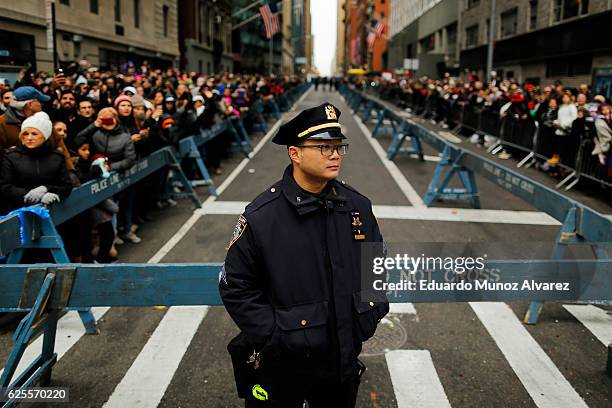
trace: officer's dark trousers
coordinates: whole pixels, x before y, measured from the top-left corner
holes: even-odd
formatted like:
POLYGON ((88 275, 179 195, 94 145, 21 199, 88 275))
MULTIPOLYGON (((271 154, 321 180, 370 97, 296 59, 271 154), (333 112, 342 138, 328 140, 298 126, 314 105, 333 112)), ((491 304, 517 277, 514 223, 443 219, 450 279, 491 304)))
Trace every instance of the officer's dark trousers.
MULTIPOLYGON (((304 401, 308 401, 308 408, 351 408, 355 407, 358 388, 360 381, 360 377, 356 375, 351 379, 340 383, 327 380, 314 380, 310 378, 298 376, 292 377, 288 386, 288 378, 278 378, 278 383, 285 392, 280 396, 272 394, 275 387, 267 388, 269 391, 269 401, 259 401, 251 397, 245 400, 245 408, 302 408, 304 401)), ((269 383, 262 381, 262 386, 266 387, 269 383)))

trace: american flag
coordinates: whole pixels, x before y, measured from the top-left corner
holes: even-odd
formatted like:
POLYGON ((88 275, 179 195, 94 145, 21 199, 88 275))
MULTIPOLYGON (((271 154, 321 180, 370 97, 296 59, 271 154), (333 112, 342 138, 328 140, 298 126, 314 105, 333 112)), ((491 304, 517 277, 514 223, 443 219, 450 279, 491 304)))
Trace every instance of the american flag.
POLYGON ((368 51, 371 52, 373 51, 374 45, 377 38, 377 36, 374 32, 370 32, 367 37, 368 51))
POLYGON ((269 3, 259 8, 260 13, 265 27, 266 34, 266 38, 271 39, 274 35, 280 31, 280 25, 279 21, 278 14, 274 14, 271 9, 269 3))
POLYGON ((376 25, 375 28, 376 37, 379 38, 381 37, 384 31, 385 27, 385 23, 381 20, 379 20, 376 25))

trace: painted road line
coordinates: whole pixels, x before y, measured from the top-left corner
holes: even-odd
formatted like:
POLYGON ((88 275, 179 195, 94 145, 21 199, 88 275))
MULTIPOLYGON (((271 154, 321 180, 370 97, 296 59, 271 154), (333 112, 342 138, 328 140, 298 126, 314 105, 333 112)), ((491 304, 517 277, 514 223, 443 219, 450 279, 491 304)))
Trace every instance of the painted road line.
POLYGON ((572 408, 587 407, 585 402, 561 373, 549 357, 532 337, 507 304, 499 302, 470 302, 470 305, 494 341, 537 406, 541 408, 572 408))
POLYGON ((465 222, 484 223, 515 224, 559 226, 559 222, 544 212, 530 211, 494 210, 431 207, 419 208, 404 206, 373 205, 373 210, 377 218, 384 219, 393 219, 435 221, 465 222))
MULTIPOLYGON (((273 136, 281 125, 283 118, 286 114, 286 112, 273 126, 258 143, 248 157, 244 158, 238 165, 222 183, 216 190, 217 190, 218 195, 221 195, 247 165, 250 161, 273 136)), ((312 91, 313 87, 310 87, 296 102, 291 108, 289 112, 292 112, 298 104, 302 102, 312 91)), ((204 204, 216 201, 217 197, 210 195, 204 204)))
POLYGON ((426 208, 426 207, 422 199, 413 187, 403 175, 397 166, 393 161, 387 159, 386 154, 382 147, 376 139, 372 137, 370 130, 362 123, 359 117, 354 117, 355 121, 362 131, 366 139, 376 154, 383 165, 387 170, 405 196, 412 205, 417 208, 426 208))
POLYGON ((612 344, 612 314, 598 307, 591 305, 564 305, 562 306, 579 321, 606 347, 610 344, 612 344))
POLYGON ((197 330, 208 311, 208 306, 198 306, 186 307, 176 306, 169 309, 121 381, 114 390, 109 399, 103 406, 109 408, 116 407, 120 408, 127 407, 156 407, 163 397, 170 382, 197 330))
POLYGON ((385 357, 392 382, 398 408, 410 408, 414 407, 427 408, 450 408, 451 406, 434 366, 430 353, 426 350, 396 350, 385 353, 385 357))
MULTIPOLYGON (((77 311, 69 311, 58 320, 54 352, 57 353, 57 360, 61 359, 80 338, 85 334, 85 329, 77 311)), ((25 351, 15 372, 14 378, 21 374, 40 354, 42 350, 43 336, 36 337, 36 340, 29 344, 25 351)), ((96 321, 100 320, 110 308, 108 307, 96 307, 91 309, 96 321)), ((0 369, 0 376, 4 370, 0 369)))
POLYGON ((411 303, 390 303, 390 309, 389 313, 396 314, 411 314, 416 315, 416 310, 413 304, 411 303))
MULTIPOLYGON (((537 225, 548 226, 560 226, 559 222, 545 213, 529 211, 495 210, 444 208, 417 208, 410 206, 373 205, 373 211, 378 219, 388 219, 434 221, 466 222, 483 223, 537 225)), ((204 204, 200 212, 211 215, 238 215, 243 213, 245 207, 250 203, 245 201, 217 201, 204 204)))

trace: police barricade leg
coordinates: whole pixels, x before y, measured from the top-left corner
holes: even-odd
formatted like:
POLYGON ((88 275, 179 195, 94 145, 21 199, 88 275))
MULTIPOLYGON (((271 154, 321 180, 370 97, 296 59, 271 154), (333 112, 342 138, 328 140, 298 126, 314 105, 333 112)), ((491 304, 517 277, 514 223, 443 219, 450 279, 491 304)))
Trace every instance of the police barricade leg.
POLYGON ((384 126, 384 122, 387 115, 387 113, 386 109, 382 108, 378 111, 377 118, 377 120, 374 128, 372 132, 372 137, 376 138, 379 134, 379 132, 384 133, 380 131, 387 130, 384 126))
POLYGON ((434 201, 443 199, 452 200, 468 200, 474 208, 480 208, 479 195, 474 175, 472 170, 460 164, 463 154, 461 151, 453 158, 453 152, 450 146, 446 146, 443 151, 442 157, 435 170, 434 175, 425 195, 424 200, 425 205, 429 207, 434 201), (455 174, 457 174, 464 188, 453 188, 447 187, 455 174), (445 170, 447 171, 443 178, 443 175, 445 170))
MULTIPOLYGON (((13 249, 10 253, 7 259, 7 264, 20 264, 27 249, 38 250, 42 249, 49 250, 55 263, 70 263, 69 258, 65 250, 64 244, 51 219, 47 210, 42 207, 38 207, 34 210, 24 209, 18 213, 24 238, 18 247, 13 249)), ((90 308, 71 309, 78 311, 79 315, 87 333, 91 335, 99 333, 95 318, 90 308)))
MULTIPOLYGON (((52 295, 52 289, 56 284, 56 273, 47 273, 45 268, 28 269, 20 302, 25 307, 32 307, 28 313, 20 323, 14 335, 14 345, 5 365, 0 381, 0 387, 6 391, 4 396, 8 396, 10 391, 26 389, 36 382, 46 385, 50 378, 51 368, 57 357, 53 351, 57 321, 57 315, 55 311, 49 312, 46 307, 52 295), (13 381, 12 380, 21 359, 30 341, 44 329, 42 353, 13 381), (30 297, 33 293, 35 298, 30 297), (39 287, 38 292, 34 291, 39 287)), ((15 406, 15 399, 8 398, 7 402, 4 406, 15 406)), ((56 291, 61 294, 61 289, 56 291)))
POLYGON ((190 137, 183 139, 179 142, 179 155, 181 160, 188 159, 193 159, 202 177, 202 180, 191 180, 190 182, 193 187, 200 186, 208 186, 209 191, 212 195, 217 196, 216 188, 204 163, 202 155, 192 135, 190 137))
POLYGON ((267 123, 264 117, 263 113, 264 109, 263 104, 261 101, 257 101, 254 105, 255 113, 254 112, 255 118, 255 124, 253 125, 254 129, 259 131, 263 133, 266 133, 268 129, 267 127, 267 123))
POLYGON ((270 106, 271 114, 276 120, 280 119, 280 111, 278 106, 275 100, 273 99, 269 99, 266 103, 270 106))
MULTIPOLYGON (((577 228, 582 216, 575 205, 568 210, 565 220, 559 233, 557 236, 550 260, 563 260, 567 249, 569 245, 584 244, 590 245, 592 251, 596 259, 601 260, 608 260, 609 258, 605 249, 600 243, 594 243, 589 241, 577 234, 577 228)), ((525 313, 523 320, 525 324, 536 324, 544 303, 543 301, 531 301, 525 313)), ((586 301, 586 303, 594 303, 608 305, 612 305, 612 300, 601 300, 599 301, 586 301)))
POLYGON ((178 197, 187 197, 191 198, 197 208, 201 208, 202 205, 200 200, 190 181, 186 176, 183 171, 179 162, 176 158, 175 154, 169 150, 167 150, 166 153, 169 157, 169 166, 172 172, 171 181, 170 185, 174 185, 174 183, 178 183, 178 185, 182 185, 184 190, 183 192, 178 192, 172 193, 178 197))
POLYGON ((394 160, 398 154, 416 155, 420 161, 424 161, 423 151, 421 141, 418 136, 411 132, 411 125, 404 119, 402 119, 398 129, 396 127, 393 120, 391 120, 393 135, 393 139, 387 151, 387 158, 390 160, 394 160), (403 147, 404 142, 408 139, 411 143, 411 147, 403 147))
POLYGON ((539 140, 539 133, 540 129, 538 121, 534 121, 534 127, 533 138, 531 146, 531 151, 517 164, 517 168, 523 167, 528 168, 532 166, 536 163, 535 159, 537 147, 539 140))
POLYGON ((246 141, 243 132, 246 133, 239 119, 235 117, 231 117, 228 129, 230 133, 231 133, 238 148, 243 153, 245 157, 249 158, 250 148, 250 143, 247 135, 247 139, 246 141))
POLYGON ((373 101, 369 100, 365 107, 365 113, 363 119, 364 124, 368 125, 367 124, 370 119, 372 110, 373 108, 373 101))
POLYGON ((231 123, 234 127, 241 138, 242 146, 249 152, 253 150, 252 145, 248 134, 245 128, 243 120, 240 118, 232 118, 231 123))

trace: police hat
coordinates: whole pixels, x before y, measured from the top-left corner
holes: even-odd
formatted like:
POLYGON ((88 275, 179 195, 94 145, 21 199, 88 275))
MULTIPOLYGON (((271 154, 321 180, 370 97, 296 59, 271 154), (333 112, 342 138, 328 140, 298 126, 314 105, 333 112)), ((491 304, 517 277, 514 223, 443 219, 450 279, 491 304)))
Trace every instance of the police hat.
POLYGON ((280 127, 272 142, 281 145, 297 145, 308 139, 323 140, 339 140, 347 138, 341 132, 341 126, 338 121, 341 112, 335 106, 327 102, 319 106, 305 110, 300 113, 294 118, 280 127))

